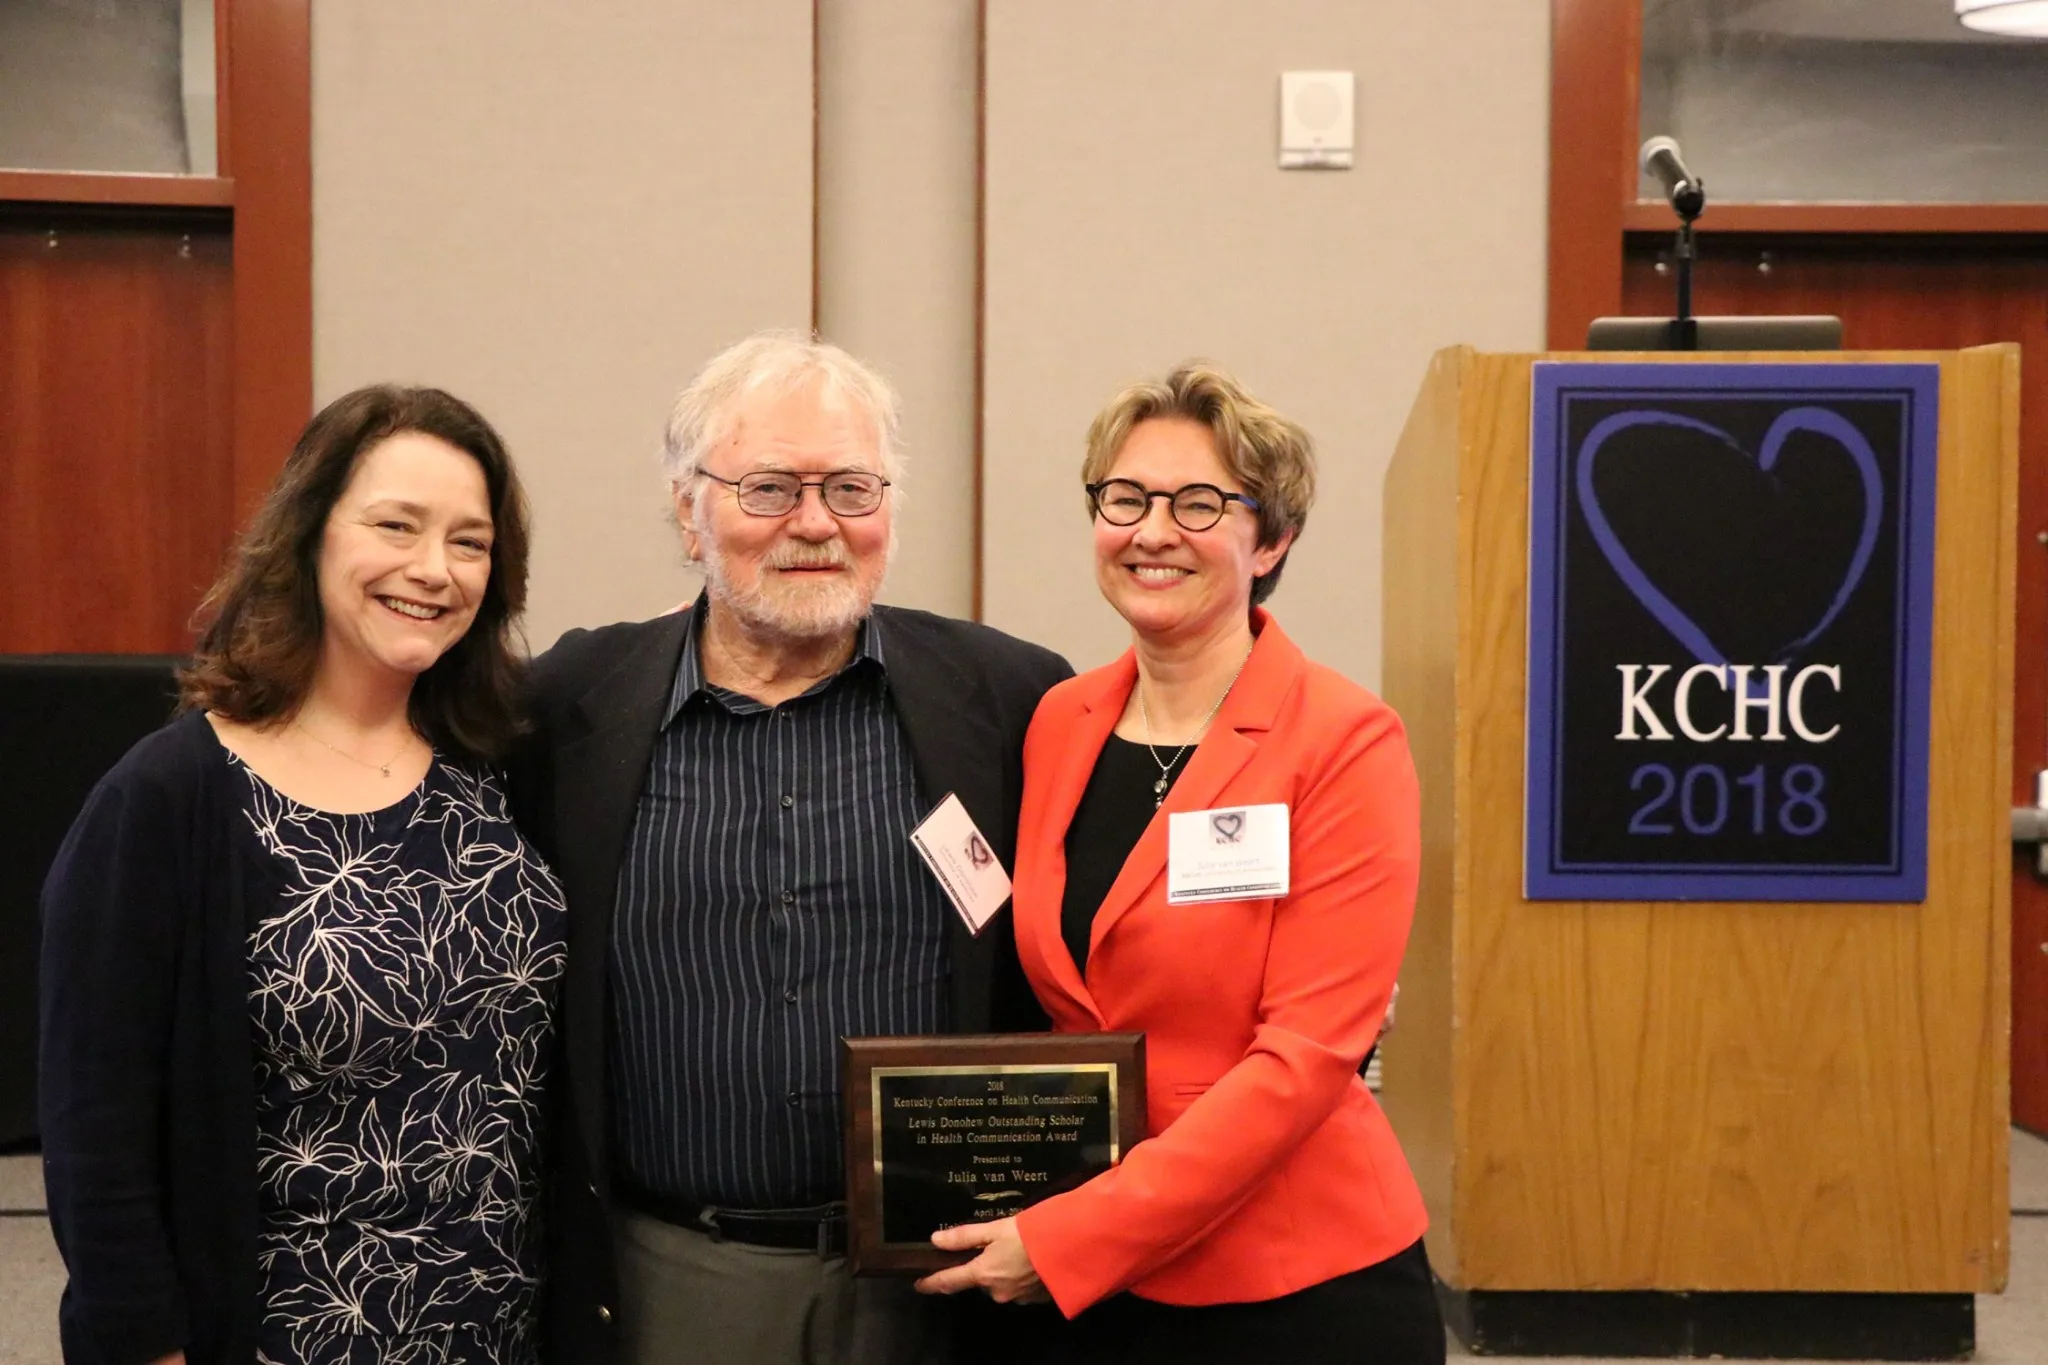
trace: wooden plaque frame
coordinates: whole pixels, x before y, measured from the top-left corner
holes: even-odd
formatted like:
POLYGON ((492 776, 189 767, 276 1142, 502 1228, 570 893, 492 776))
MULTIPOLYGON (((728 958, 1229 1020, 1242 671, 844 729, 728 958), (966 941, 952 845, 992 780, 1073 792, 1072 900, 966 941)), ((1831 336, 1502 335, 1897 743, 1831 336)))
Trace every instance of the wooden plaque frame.
MULTIPOLYGON (((887 1179, 880 1153, 877 1100, 884 1078, 922 1075, 985 1080, 993 1094, 1008 1075, 1089 1072, 1104 1075, 1110 1108, 1110 1166, 1147 1134, 1144 1035, 1140 1033, 1090 1034, 1041 1033, 843 1039, 849 1255, 856 1274, 927 1273, 965 1259, 921 1242, 884 1242, 883 1195, 887 1179)), ((1002 1206, 992 1217, 1007 1214, 1104 1170, 1081 1165, 1002 1206)), ((993 1113, 961 1100, 955 1118, 993 1113)), ((1022 1113, 1031 1113, 1032 1105, 1018 1104, 1022 1113)))

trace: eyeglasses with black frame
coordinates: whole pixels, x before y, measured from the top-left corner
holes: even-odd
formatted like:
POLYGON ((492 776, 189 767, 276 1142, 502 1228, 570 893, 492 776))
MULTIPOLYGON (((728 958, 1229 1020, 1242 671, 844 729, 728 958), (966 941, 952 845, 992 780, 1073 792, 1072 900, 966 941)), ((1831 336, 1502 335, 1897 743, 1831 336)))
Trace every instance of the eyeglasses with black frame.
POLYGON ((1251 496, 1230 492, 1205 483, 1189 484, 1173 491, 1151 490, 1132 480, 1113 479, 1085 485, 1097 515, 1113 526, 1135 526, 1147 516, 1153 499, 1166 498, 1172 519, 1184 530, 1198 532, 1214 528, 1226 513, 1230 502, 1239 502, 1255 513, 1261 504, 1251 496))
POLYGON ((700 469, 702 476, 733 489, 742 512, 759 517, 777 517, 789 514, 800 504, 804 488, 817 488, 827 511, 841 517, 863 517, 876 512, 891 481, 877 474, 856 470, 833 471, 817 479, 807 480, 790 471, 756 471, 731 480, 700 469))

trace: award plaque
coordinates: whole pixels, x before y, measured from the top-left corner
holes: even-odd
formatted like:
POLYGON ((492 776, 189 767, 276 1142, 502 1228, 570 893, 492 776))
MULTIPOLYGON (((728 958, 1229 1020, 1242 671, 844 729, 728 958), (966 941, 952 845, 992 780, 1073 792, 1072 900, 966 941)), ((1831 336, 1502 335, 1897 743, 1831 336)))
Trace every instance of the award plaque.
POLYGON ((1004 1218, 1046 1196, 1070 1189, 1115 1165, 1146 1132, 1143 1034, 1039 1034, 845 1039, 844 1048, 849 1252, 855 1273, 927 1273, 969 1258, 932 1247, 929 1236, 943 1227, 1004 1218))

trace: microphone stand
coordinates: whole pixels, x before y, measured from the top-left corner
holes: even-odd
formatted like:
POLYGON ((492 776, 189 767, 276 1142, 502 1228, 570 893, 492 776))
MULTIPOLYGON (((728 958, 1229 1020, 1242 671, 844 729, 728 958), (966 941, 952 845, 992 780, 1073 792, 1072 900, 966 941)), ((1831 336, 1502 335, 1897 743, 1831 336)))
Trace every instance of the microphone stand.
POLYGON ((1692 309, 1693 273, 1696 256, 1694 223, 1706 207, 1703 181, 1687 180, 1680 183, 1671 195, 1671 203, 1680 221, 1675 243, 1676 279, 1676 313, 1671 325, 1670 349, 1677 351, 1698 351, 1698 328, 1692 309))

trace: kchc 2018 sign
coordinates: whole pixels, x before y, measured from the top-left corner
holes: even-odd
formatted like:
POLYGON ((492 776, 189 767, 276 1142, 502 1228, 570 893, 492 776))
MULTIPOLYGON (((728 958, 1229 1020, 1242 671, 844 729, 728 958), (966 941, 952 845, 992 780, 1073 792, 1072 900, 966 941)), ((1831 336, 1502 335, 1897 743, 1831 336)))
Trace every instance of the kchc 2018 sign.
POLYGON ((1928 743, 1938 366, 1875 364, 1544 364, 1535 367, 1532 437, 1525 893, 1529 899, 1915 901, 1925 899, 1928 743))

